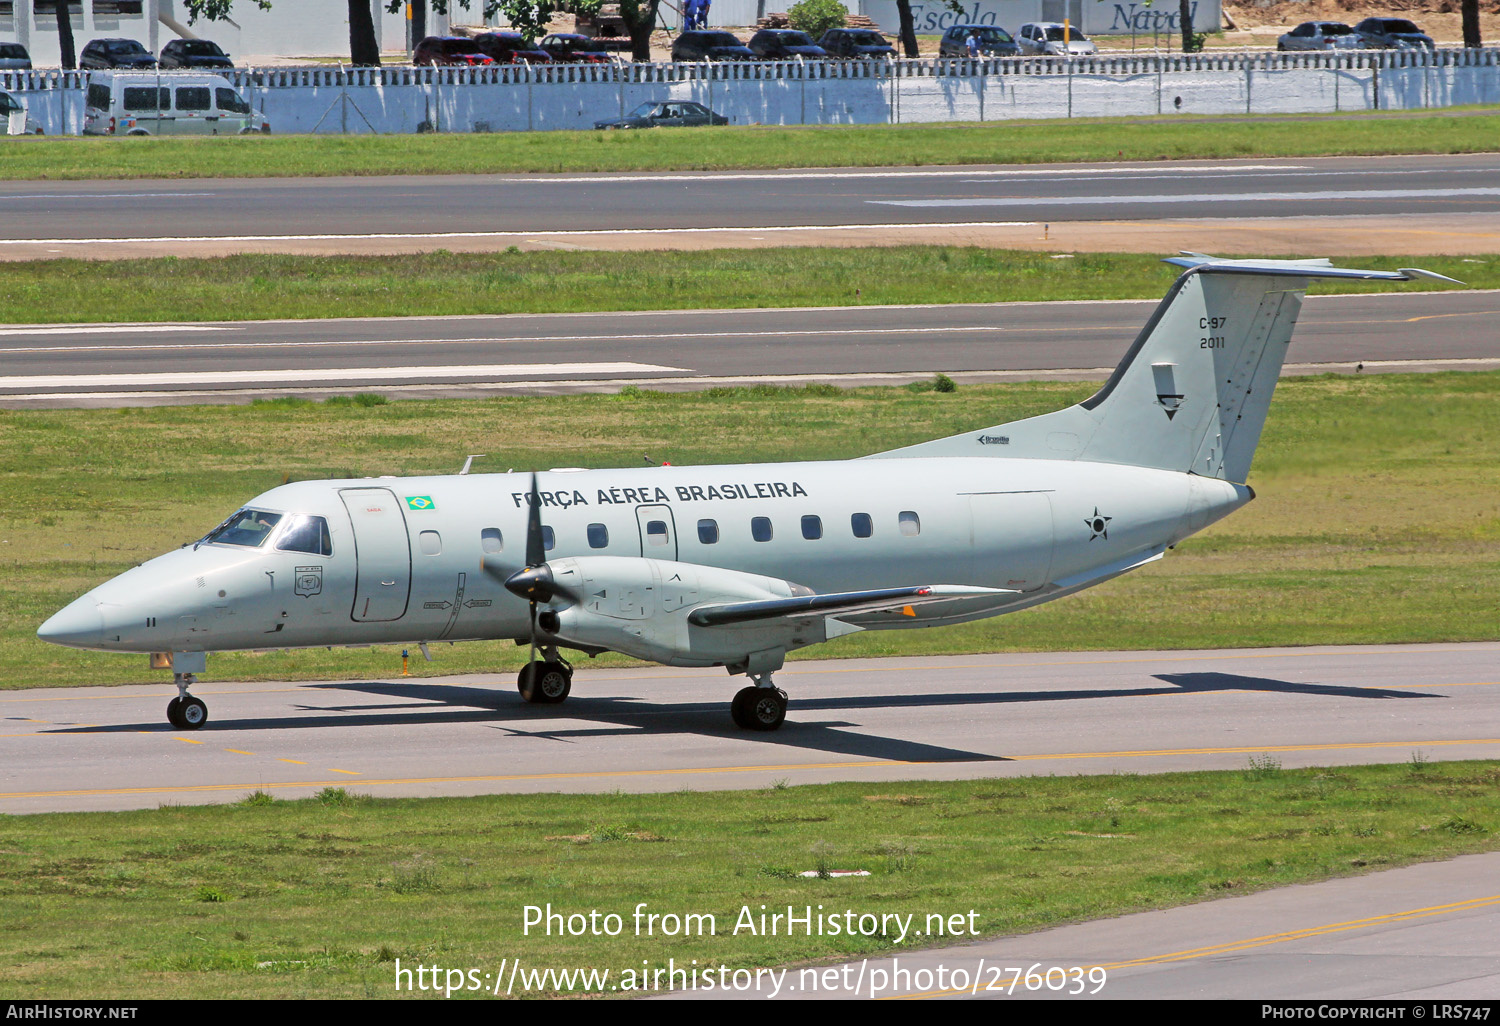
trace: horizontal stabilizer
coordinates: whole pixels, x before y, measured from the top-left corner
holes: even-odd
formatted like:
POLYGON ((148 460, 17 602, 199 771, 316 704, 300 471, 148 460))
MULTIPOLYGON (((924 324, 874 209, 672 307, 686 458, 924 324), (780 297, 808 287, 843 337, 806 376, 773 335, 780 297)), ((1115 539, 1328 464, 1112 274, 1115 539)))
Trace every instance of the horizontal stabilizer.
POLYGON ((813 595, 705 606, 693 610, 688 617, 689 622, 698 626, 724 626, 776 618, 792 618, 810 615, 836 615, 887 610, 959 599, 1016 594, 1013 590, 951 585, 932 585, 813 595))

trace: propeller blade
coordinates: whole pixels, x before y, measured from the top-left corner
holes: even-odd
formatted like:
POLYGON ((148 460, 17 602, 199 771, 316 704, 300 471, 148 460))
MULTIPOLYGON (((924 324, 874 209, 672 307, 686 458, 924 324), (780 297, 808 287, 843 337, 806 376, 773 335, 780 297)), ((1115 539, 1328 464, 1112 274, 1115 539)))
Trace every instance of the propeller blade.
POLYGON ((543 538, 537 473, 533 471, 531 477, 526 542, 526 567, 537 567, 544 563, 546 558, 543 538))

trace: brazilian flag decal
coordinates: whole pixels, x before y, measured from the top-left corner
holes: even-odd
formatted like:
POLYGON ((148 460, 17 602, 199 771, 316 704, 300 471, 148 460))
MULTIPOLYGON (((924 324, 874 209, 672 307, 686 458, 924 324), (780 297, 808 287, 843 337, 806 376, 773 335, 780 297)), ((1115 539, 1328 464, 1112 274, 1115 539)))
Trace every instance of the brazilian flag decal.
POLYGON ((409 508, 414 511, 419 511, 434 510, 436 507, 434 502, 430 496, 406 496, 405 500, 409 508))

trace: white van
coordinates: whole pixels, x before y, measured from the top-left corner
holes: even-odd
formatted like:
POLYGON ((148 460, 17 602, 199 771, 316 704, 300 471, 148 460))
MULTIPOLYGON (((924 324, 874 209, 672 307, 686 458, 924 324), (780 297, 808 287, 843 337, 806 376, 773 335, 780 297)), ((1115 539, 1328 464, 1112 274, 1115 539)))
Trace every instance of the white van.
POLYGON ((28 115, 28 110, 18 97, 8 92, 0 91, 0 124, 6 128, 4 134, 12 135, 33 134, 40 135, 43 131, 42 126, 28 115))
POLYGON ((272 130, 263 112, 255 111, 226 78, 211 73, 170 71, 135 73, 93 73, 87 90, 83 131, 86 135, 220 135, 268 133, 272 130))

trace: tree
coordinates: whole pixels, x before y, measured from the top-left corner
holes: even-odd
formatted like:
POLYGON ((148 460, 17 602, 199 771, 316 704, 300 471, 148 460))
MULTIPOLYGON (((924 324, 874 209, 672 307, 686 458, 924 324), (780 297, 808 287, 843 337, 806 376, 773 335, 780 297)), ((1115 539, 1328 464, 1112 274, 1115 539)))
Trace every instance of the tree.
POLYGON ((63 69, 71 70, 77 68, 76 46, 73 34, 68 0, 57 0, 55 6, 59 35, 59 41, 61 52, 61 65, 63 69))
POLYGON ((896 0, 899 25, 899 34, 905 56, 909 58, 917 58, 919 53, 914 26, 914 21, 909 0, 896 0))
MULTIPOLYGON (((476 9, 485 22, 499 14, 503 14, 513 27, 530 43, 545 33, 552 16, 561 5, 561 0, 415 0, 413 7, 424 7, 423 30, 425 35, 425 8, 429 7, 435 14, 447 15, 454 9, 476 9)), ((592 14, 601 7, 602 0, 576 0, 568 6, 577 14, 592 14)), ((387 0, 387 12, 398 13, 405 7, 406 0, 387 0)), ((655 19, 657 0, 651 0, 651 22, 655 19)), ((414 9, 413 27, 415 36, 418 27, 414 9)))
POLYGON ((650 49, 650 38, 656 23, 660 0, 619 0, 619 9, 631 41, 632 60, 639 62, 649 62, 651 58, 650 49))
POLYGON ((1463 45, 1467 48, 1480 48, 1482 45, 1479 16, 1479 0, 1460 0, 1463 37, 1463 45))
POLYGON ((374 19, 369 0, 349 0, 347 5, 350 34, 350 51, 351 63, 356 66, 378 67, 380 63, 379 46, 375 30, 374 19))
POLYGON ((848 11, 838 0, 802 0, 788 10, 788 19, 792 27, 806 33, 816 41, 823 33, 832 28, 842 28, 846 23, 848 11))
POLYGON ((1184 53, 1193 53, 1199 51, 1200 45, 1194 34, 1191 0, 1179 0, 1179 13, 1182 36, 1182 48, 1184 53))

